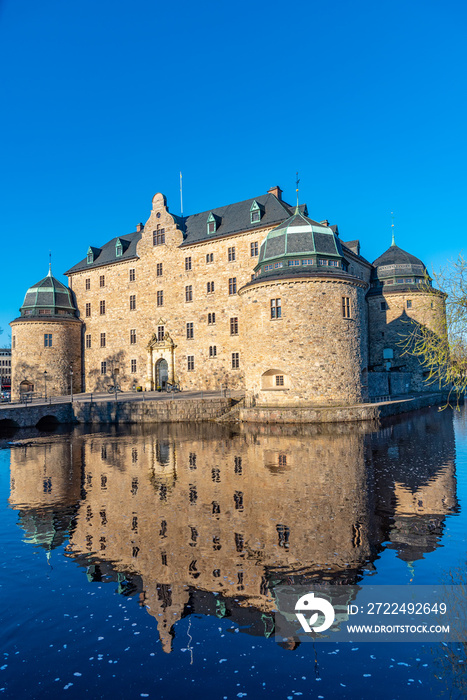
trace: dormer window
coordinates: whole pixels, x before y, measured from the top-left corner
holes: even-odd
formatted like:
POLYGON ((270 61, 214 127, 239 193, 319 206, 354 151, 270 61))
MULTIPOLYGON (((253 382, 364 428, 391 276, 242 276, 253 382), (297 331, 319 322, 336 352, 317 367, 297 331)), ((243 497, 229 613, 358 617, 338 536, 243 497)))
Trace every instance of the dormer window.
POLYGON ((94 261, 94 253, 91 247, 89 247, 87 253, 87 264, 92 264, 94 261))
POLYGON ((207 235, 212 234, 216 232, 220 223, 220 219, 211 212, 208 217, 207 222, 207 235))
POLYGON ((252 204, 250 210, 250 223, 256 223, 260 221, 263 213, 264 213, 264 209, 254 200, 252 204))
POLYGON ((117 239, 116 243, 115 254, 116 252, 116 257, 121 257, 123 253, 123 246, 121 241, 119 240, 121 239, 117 239))

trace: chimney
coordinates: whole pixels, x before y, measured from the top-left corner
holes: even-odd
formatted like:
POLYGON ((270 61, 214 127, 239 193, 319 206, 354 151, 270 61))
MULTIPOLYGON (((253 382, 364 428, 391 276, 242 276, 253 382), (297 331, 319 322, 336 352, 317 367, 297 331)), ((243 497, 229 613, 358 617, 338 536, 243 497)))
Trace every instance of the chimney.
POLYGON ((144 224, 142 223, 138 223, 136 227, 136 232, 141 232, 143 230, 144 226, 144 224))
POLYGON ((280 187, 278 186, 274 186, 268 190, 268 193, 271 194, 275 195, 279 201, 282 201, 282 191, 280 187))

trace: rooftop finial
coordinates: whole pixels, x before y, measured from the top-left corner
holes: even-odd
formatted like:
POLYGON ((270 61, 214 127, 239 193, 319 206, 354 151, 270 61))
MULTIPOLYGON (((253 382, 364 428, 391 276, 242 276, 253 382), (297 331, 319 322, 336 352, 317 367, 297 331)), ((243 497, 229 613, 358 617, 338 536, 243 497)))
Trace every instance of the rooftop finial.
POLYGON ((49 269, 48 276, 50 277, 52 276, 51 269, 51 251, 49 251, 49 269))
POLYGON ((295 213, 299 213, 299 186, 298 188, 300 180, 298 177, 298 172, 296 172, 296 197, 297 201, 296 205, 296 209, 295 213))
POLYGON ((391 223, 392 235, 392 241, 391 246, 395 246, 394 226, 394 216, 393 212, 391 212, 392 224, 391 223))

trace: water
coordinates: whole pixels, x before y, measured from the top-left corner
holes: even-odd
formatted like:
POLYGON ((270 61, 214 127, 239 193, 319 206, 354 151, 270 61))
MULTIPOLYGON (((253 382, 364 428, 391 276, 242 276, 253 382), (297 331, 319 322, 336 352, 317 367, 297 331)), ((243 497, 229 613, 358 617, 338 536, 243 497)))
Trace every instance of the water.
POLYGON ((16 433, 0 451, 1 527, 1 628, 0 691, 5 697, 130 698, 282 698, 465 698, 466 647, 459 644, 278 644, 274 638, 274 589, 282 584, 311 582, 385 584, 465 583, 467 412, 431 410, 389 421, 380 431, 361 425, 314 427, 226 427, 218 425, 160 426, 147 431, 132 427, 43 435, 16 433))

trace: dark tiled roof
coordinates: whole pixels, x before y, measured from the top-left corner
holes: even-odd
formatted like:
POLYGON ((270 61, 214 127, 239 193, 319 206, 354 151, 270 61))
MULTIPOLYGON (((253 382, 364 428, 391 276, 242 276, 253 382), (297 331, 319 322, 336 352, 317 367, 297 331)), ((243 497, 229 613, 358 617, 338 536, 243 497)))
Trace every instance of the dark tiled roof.
POLYGON ((72 290, 66 287, 59 281, 54 278, 50 271, 47 276, 34 285, 27 290, 21 310, 22 315, 34 316, 38 315, 45 310, 50 310, 51 314, 63 313, 76 314, 76 307, 72 290))
POLYGON ((100 248, 90 246, 94 253, 94 263, 87 264, 87 256, 82 260, 71 268, 64 274, 68 275, 77 272, 98 267, 112 263, 121 261, 137 257, 136 250, 136 244, 141 238, 141 232, 135 232, 122 236, 117 236, 100 248), (116 257, 116 243, 119 238, 122 244, 123 252, 122 256, 116 257))
MULTIPOLYGON (((182 246, 188 245, 211 239, 230 235, 243 231, 252 231, 268 226, 274 226, 288 218, 292 212, 292 207, 283 201, 278 200, 276 196, 268 193, 260 196, 190 216, 185 219, 185 239, 182 246), (264 212, 259 222, 250 223, 250 210, 254 200, 258 203, 264 212), (220 222, 214 234, 207 234, 207 220, 210 213, 219 218, 220 222)), ((305 209, 306 205, 301 205, 301 210, 305 209)))
POLYGON ((421 260, 412 255, 395 245, 391 245, 384 253, 373 262, 373 266, 377 268, 379 266, 395 264, 412 264, 425 266, 421 260))

